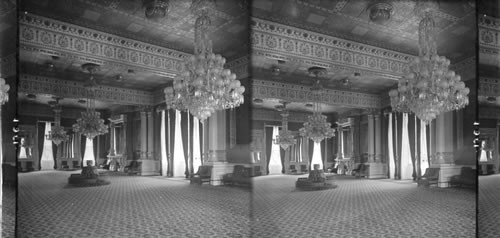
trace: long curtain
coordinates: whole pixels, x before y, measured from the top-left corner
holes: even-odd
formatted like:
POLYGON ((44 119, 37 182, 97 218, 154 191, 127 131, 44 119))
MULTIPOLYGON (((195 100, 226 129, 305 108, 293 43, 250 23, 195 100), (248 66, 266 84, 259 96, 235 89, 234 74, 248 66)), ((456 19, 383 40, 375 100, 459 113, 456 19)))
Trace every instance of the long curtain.
MULTIPOLYGON (((318 143, 314 142, 313 147, 313 152, 311 161, 311 165, 319 165, 319 168, 317 169, 323 169, 322 160, 321 146, 320 143, 318 143)), ((314 167, 313 168, 314 170, 314 167)))
POLYGON ((417 149, 417 144, 418 142, 416 138, 417 134, 416 130, 417 124, 416 116, 412 115, 413 116, 407 115, 408 117, 407 121, 408 119, 407 129, 410 153, 410 162, 412 165, 412 177, 414 180, 416 176, 416 172, 415 168, 417 164, 417 157, 418 157, 417 153, 418 147, 417 149))
POLYGON ((424 174, 426 169, 429 167, 427 149, 427 140, 426 129, 426 125, 421 119, 420 124, 420 170, 422 175, 424 174))
POLYGON ((199 120, 197 117, 193 117, 193 156, 192 154, 193 162, 193 169, 197 171, 198 167, 202 165, 201 156, 201 152, 200 133, 200 128, 199 124, 200 124, 199 120))
POLYGON ((177 177, 181 176, 185 176, 186 167, 185 158, 185 154, 183 144, 181 126, 181 113, 179 110, 175 110, 175 128, 174 145, 173 166, 173 176, 177 177))
POLYGON ((265 130, 265 134, 266 152, 266 160, 267 174, 269 174, 269 165, 271 158, 272 147, 273 143, 272 138, 273 140, 273 128, 271 127, 266 127, 265 130))
POLYGON ((402 143, 401 150, 401 179, 412 179, 413 168, 412 167, 410 146, 408 128, 408 122, 409 118, 407 113, 403 113, 402 130, 401 145, 402 143))
MULTIPOLYGON (((271 153, 269 165, 269 174, 281 174, 282 172, 281 156, 280 151, 281 149, 279 145, 271 142, 271 153)), ((273 129, 272 138, 276 138, 276 137, 279 133, 279 127, 277 126, 273 126, 273 129)))
POLYGON ((308 168, 310 172, 312 169, 312 162, 314 150, 314 141, 313 141, 306 137, 305 139, 309 142, 307 143, 308 145, 308 163, 309 167, 308 168))
POLYGON ((83 160, 83 166, 87 166, 87 161, 91 161, 92 162, 88 162, 92 165, 96 165, 95 161, 94 152, 94 148, 93 139, 90 139, 85 137, 86 142, 84 155, 83 160))
MULTIPOLYGON (((41 170, 50 170, 54 169, 54 161, 52 147, 52 141, 48 140, 44 136, 43 143, 43 150, 41 158, 41 170)), ((46 122, 45 125, 45 130, 44 135, 45 135, 49 134, 50 129, 51 131, 51 126, 50 122, 46 122)))
POLYGON ((393 127, 392 119, 393 121, 392 113, 389 114, 388 137, 388 145, 389 165, 389 178, 394 178, 395 172, 394 152, 393 135, 393 130, 392 125, 393 127))
POLYGON ((161 115, 160 137, 161 157, 161 172, 162 176, 167 176, 168 163, 166 143, 166 133, 165 128, 166 118, 165 116, 166 112, 162 110, 161 115))

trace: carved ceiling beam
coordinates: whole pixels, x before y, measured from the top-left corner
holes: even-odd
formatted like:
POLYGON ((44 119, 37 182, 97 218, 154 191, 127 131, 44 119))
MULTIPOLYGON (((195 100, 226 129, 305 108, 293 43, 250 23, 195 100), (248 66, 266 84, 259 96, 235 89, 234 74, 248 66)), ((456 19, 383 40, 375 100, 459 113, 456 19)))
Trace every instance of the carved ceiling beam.
POLYGON ((1 78, 5 78, 16 75, 16 63, 17 61, 16 56, 18 55, 14 54, 12 54, 1 58, 0 59, 0 76, 1 78))
MULTIPOLYGON (((281 112, 277 112, 276 110, 266 109, 256 108, 252 108, 252 112, 251 114, 252 120, 269 121, 282 122, 282 119, 281 112)), ((309 118, 307 117, 311 115, 311 113, 303 112, 299 112, 289 111, 288 122, 299 123, 304 123, 309 118)))
POLYGON ((273 59, 290 60, 298 59, 304 63, 329 69, 334 69, 338 67, 345 67, 368 72, 375 75, 384 76, 388 78, 398 79, 403 76, 408 72, 408 64, 415 56, 402 53, 334 37, 301 29, 255 18, 252 18, 251 44, 252 44, 253 53, 261 54, 273 59))
MULTIPOLYGON (((279 99, 292 102, 313 102, 314 100, 313 95, 311 91, 311 87, 298 85, 275 82, 271 81, 254 79, 252 82, 252 98, 269 99, 279 99)), ((329 89, 325 89, 322 94, 320 103, 357 108, 382 108, 382 103, 381 98, 379 95, 346 91, 342 91, 329 89)))
MULTIPOLYGON (((46 94, 68 98, 86 98, 86 94, 87 90, 84 86, 84 82, 78 82, 48 77, 31 75, 21 74, 19 78, 18 88, 18 92, 36 94, 46 94)), ((146 91, 128 89, 99 85, 98 85, 95 92, 95 99, 99 101, 111 102, 124 105, 153 105, 153 97, 151 93, 146 91)))

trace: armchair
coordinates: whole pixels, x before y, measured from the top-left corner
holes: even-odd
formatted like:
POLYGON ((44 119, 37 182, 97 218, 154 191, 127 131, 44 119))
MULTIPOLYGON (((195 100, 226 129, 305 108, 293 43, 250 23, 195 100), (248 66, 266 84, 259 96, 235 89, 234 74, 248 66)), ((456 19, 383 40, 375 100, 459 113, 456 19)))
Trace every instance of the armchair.
POLYGON ((212 166, 199 166, 198 170, 196 173, 191 176, 190 181, 191 184, 196 183, 200 185, 204 182, 206 182, 210 183, 211 179, 212 166))

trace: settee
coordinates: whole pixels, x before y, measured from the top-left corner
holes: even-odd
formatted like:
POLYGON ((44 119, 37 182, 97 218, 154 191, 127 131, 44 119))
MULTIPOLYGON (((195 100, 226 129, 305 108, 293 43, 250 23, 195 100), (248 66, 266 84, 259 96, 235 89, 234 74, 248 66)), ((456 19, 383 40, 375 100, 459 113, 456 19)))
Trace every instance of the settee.
POLYGON ((328 177, 324 174, 323 170, 318 169, 318 168, 315 164, 315 168, 309 174, 308 178, 298 178, 296 182, 296 188, 302 190, 315 190, 332 189, 337 187, 337 185, 335 184, 332 176, 328 177))
POLYGON ((436 184, 437 185, 439 177, 439 173, 440 169, 438 168, 427 168, 423 176, 418 177, 417 182, 417 186, 421 186, 428 187, 432 184, 436 184))
POLYGON ((449 183, 451 187, 464 187, 475 188, 476 186, 477 172, 478 171, 470 167, 463 167, 461 168, 461 172, 459 175, 455 175, 450 178, 450 182, 449 183))
POLYGON ((352 175, 356 177, 357 178, 364 177, 368 177, 369 173, 369 165, 365 164, 361 163, 363 164, 359 164, 357 168, 352 170, 352 175))
POLYGON ((70 185, 79 186, 95 186, 107 184, 107 182, 99 178, 99 173, 97 169, 97 167, 92 165, 92 161, 87 161, 87 166, 83 167, 81 173, 79 174, 71 174, 69 178, 68 177, 68 182, 70 185))
POLYGON ((246 167, 242 165, 235 165, 232 173, 224 174, 222 179, 222 183, 225 185, 237 185, 246 186, 250 187, 252 182, 252 176, 254 173, 253 168, 246 167))

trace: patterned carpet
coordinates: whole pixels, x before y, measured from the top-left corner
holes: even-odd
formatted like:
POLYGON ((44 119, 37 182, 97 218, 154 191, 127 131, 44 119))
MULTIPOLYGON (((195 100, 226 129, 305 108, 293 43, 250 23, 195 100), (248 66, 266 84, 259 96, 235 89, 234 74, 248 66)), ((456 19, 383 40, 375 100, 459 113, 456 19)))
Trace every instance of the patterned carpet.
POLYGON ((476 218, 475 191, 467 190, 431 188, 417 188, 416 184, 408 181, 374 180, 358 179, 348 176, 336 176, 337 189, 307 192, 295 190, 294 184, 298 177, 304 176, 281 175, 255 178, 252 204, 253 218, 251 233, 254 237, 404 237, 475 237, 476 218))
POLYGON ((108 176, 104 178, 112 183, 110 185, 94 187, 67 187, 67 180, 71 173, 80 172, 36 172, 19 175, 18 207, 18 227, 17 234, 18 238, 29 237, 59 238, 66 237, 209 237, 249 237, 249 213, 250 191, 238 188, 191 185, 185 180, 176 180, 157 177, 123 176, 108 176))
POLYGON ((479 191, 478 198, 479 196, 478 207, 478 233, 480 238, 496 238, 500 237, 500 208, 499 204, 500 198, 500 174, 494 174, 496 175, 483 176, 479 176, 479 191))
POLYGON ((11 238, 15 237, 15 214, 16 210, 15 205, 16 207, 15 189, 11 187, 7 186, 3 186, 3 198, 1 210, 2 214, 2 218, 1 237, 4 238, 11 238))
POLYGON ((415 183, 403 181, 357 179, 350 177, 336 176, 337 189, 318 191, 295 191, 295 180, 300 176, 286 175, 255 177, 253 196, 247 188, 201 185, 190 185, 186 180, 133 176, 106 176, 112 184, 104 186, 75 188, 67 186, 67 179, 72 172, 51 172, 20 173, 18 200, 18 237, 189 237, 364 237, 475 237, 475 192, 469 190, 429 188, 417 188, 415 183))

